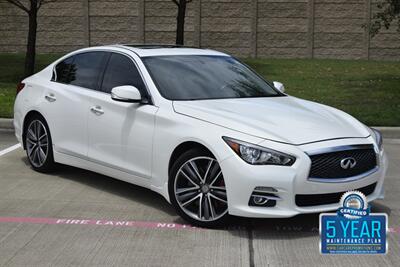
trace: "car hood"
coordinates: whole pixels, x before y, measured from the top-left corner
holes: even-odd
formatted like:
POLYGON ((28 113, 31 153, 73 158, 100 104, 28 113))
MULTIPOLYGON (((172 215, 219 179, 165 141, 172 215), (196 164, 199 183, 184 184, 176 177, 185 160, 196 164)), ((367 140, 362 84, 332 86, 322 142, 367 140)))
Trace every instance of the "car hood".
POLYGON ((345 138, 361 138, 368 137, 369 133, 365 126, 349 115, 339 110, 320 104, 288 96, 280 97, 248 98, 205 100, 185 101, 174 101, 173 105, 175 112, 225 127, 248 134, 270 140, 298 145, 313 142, 332 139, 345 138))

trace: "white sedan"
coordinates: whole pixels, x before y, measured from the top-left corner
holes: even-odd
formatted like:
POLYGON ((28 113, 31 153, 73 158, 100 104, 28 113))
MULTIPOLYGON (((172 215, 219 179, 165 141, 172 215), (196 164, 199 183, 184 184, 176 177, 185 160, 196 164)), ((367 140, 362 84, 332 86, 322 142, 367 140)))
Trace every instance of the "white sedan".
POLYGON ((282 84, 265 80, 248 67, 229 55, 211 50, 169 46, 140 46, 115 45, 82 49, 66 55, 36 74, 18 84, 14 118, 15 133, 26 152, 33 169, 42 172, 50 172, 59 163, 75 166, 93 171, 148 188, 163 195, 184 219, 197 226, 214 227, 223 224, 229 215, 248 217, 289 217, 304 213, 314 213, 338 209, 340 196, 348 190, 358 190, 364 193, 370 201, 384 196, 383 185, 387 164, 380 133, 364 125, 349 115, 334 108, 286 95, 282 84))

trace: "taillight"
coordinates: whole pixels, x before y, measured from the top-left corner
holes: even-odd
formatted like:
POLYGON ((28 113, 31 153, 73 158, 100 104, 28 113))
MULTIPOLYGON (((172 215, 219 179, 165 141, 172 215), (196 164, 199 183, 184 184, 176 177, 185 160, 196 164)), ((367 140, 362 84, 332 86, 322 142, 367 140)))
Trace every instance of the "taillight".
POLYGON ((21 90, 22 92, 22 90, 25 86, 25 84, 23 83, 19 83, 17 86, 16 90, 16 94, 18 94, 21 90))

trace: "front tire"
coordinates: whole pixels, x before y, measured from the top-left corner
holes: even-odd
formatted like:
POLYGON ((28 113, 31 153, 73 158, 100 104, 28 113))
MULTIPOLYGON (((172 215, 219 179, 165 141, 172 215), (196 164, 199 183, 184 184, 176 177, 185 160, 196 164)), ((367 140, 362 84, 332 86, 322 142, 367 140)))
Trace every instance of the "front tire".
POLYGON ((228 202, 224 178, 219 164, 213 155, 205 149, 199 149, 195 148, 188 151, 180 155, 170 170, 169 185, 169 194, 171 203, 181 217, 192 224, 201 227, 213 228, 223 226, 228 216, 228 202))
POLYGON ((37 171, 45 173, 50 172, 54 170, 55 164, 53 156, 52 142, 50 132, 47 124, 44 118, 38 115, 35 115, 28 120, 25 136, 26 152, 29 161, 33 169, 37 171))

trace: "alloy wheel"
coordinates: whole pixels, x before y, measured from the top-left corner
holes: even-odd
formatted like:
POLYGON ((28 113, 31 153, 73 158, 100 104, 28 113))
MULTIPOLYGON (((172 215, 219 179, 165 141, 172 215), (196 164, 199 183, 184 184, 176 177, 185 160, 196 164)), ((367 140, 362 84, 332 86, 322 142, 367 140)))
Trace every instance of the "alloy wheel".
POLYGON ((221 169, 218 163, 214 158, 208 157, 196 157, 185 162, 179 169, 175 177, 174 190, 176 200, 183 211, 189 216, 198 221, 207 222, 215 221, 224 216, 228 210, 226 189, 224 180, 221 169))
POLYGON ((33 120, 29 125, 27 130, 26 137, 26 141, 27 153, 30 161, 34 166, 38 168, 42 166, 46 161, 48 154, 49 149, 48 144, 49 146, 49 141, 48 134, 46 128, 43 123, 39 120, 33 120))

